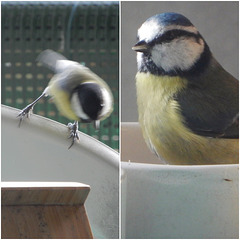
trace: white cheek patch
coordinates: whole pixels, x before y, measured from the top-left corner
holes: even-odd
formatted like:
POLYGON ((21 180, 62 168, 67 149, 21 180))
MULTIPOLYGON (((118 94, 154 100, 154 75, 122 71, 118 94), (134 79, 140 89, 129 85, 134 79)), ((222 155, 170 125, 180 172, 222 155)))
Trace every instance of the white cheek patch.
POLYGON ((198 44, 194 38, 180 38, 172 41, 168 43, 158 44, 154 46, 151 53, 152 55, 152 59, 156 66, 163 68, 166 71, 170 71, 176 69, 186 70, 190 69, 193 65, 199 58, 204 48, 204 43, 202 39, 201 38, 199 43, 198 44))
POLYGON ((73 93, 72 97, 71 98, 71 106, 75 114, 80 118, 85 120, 89 120, 89 118, 84 112, 82 108, 81 104, 79 100, 78 95, 77 93, 73 93))
POLYGON ((99 119, 103 117, 104 116, 109 113, 112 108, 112 104, 113 104, 111 95, 109 93, 105 88, 102 88, 101 91, 102 91, 103 101, 103 107, 100 114, 99 119))

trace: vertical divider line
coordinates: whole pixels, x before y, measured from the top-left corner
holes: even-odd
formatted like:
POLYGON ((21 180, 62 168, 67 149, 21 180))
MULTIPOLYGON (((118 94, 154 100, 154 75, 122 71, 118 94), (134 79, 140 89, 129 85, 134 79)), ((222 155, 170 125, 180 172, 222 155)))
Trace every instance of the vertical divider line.
POLYGON ((118 85, 119 93, 119 98, 118 102, 119 106, 119 115, 118 113, 119 119, 119 238, 120 240, 122 236, 121 232, 122 228, 121 223, 122 219, 120 218, 122 217, 121 212, 121 192, 122 194, 121 187, 121 172, 122 174, 121 167, 121 1, 119 1, 119 51, 119 87, 118 85))

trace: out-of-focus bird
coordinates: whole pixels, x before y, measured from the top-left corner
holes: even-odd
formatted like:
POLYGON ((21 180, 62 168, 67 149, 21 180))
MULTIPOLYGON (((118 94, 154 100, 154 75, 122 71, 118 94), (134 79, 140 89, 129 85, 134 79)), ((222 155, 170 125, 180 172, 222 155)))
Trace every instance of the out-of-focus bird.
POLYGON ((145 140, 150 149, 168 164, 219 164, 238 163, 239 144, 238 140, 239 136, 238 114, 239 110, 239 82, 219 64, 212 54, 206 42, 193 24, 183 15, 176 13, 163 13, 151 17, 144 22, 138 31, 138 41, 133 48, 137 53, 138 72, 136 76, 137 100, 139 116, 139 120, 145 140))
POLYGON ((111 113, 113 109, 113 96, 111 90, 104 80, 95 74, 88 68, 74 61, 70 61, 60 54, 51 50, 45 50, 37 57, 37 61, 41 63, 50 69, 55 73, 51 79, 48 85, 40 96, 34 101, 23 109, 19 114, 20 119, 19 126, 24 118, 29 116, 29 112, 33 109, 34 105, 42 98, 46 96, 51 96, 57 107, 60 112, 69 119, 74 120, 74 124, 70 123, 68 125, 71 131, 72 142, 69 148, 73 145, 75 140, 79 138, 77 131, 78 129, 78 122, 84 122, 88 123, 93 122, 96 129, 99 129, 100 121, 108 117, 111 113))

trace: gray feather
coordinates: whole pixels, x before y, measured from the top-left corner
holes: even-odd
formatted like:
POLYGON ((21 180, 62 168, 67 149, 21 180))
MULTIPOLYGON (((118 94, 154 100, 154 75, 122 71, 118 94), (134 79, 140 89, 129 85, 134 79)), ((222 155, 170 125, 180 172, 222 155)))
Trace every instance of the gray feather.
POLYGON ((194 132, 203 136, 229 138, 238 138, 239 133, 238 126, 238 122, 239 102, 238 98, 239 90, 239 81, 222 68, 214 58, 212 58, 209 66, 202 75, 198 76, 197 78, 192 76, 188 78, 189 83, 186 89, 176 94, 175 98, 180 105, 180 109, 185 121, 185 124, 194 132))
POLYGON ((50 69, 54 72, 56 73, 56 65, 57 61, 62 60, 68 60, 64 56, 58 53, 48 49, 40 53, 36 60, 36 61, 41 63, 45 66, 50 69))

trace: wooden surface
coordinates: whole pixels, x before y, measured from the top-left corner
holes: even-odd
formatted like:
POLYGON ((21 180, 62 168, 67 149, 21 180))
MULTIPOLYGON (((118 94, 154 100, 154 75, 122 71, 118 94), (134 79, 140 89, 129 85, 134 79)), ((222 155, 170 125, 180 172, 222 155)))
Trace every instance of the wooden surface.
POLYGON ((77 205, 84 204, 90 190, 90 188, 86 186, 87 187, 32 187, 6 188, 2 188, 2 205, 77 205))
POLYGON ((2 206, 2 238, 16 238, 14 239, 23 238, 40 238, 44 239, 51 238, 81 238, 85 239, 89 238, 93 238, 91 230, 89 224, 84 206, 80 206, 2 206))
POLYGON ((2 238, 40 238, 44 239, 49 238, 93 238, 87 215, 85 209, 84 204, 90 189, 88 186, 82 186, 80 187, 38 187, 2 188, 2 217, 1 226, 2 238))

